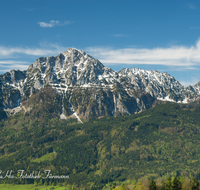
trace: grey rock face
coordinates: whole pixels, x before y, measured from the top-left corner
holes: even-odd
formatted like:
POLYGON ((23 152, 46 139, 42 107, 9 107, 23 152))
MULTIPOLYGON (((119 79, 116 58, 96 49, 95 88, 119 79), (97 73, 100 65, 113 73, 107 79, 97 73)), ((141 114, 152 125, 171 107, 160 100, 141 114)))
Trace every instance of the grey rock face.
POLYGON ((193 86, 189 86, 186 88, 192 89, 190 90, 197 92, 195 93, 200 93, 200 82, 197 83, 193 86))
POLYGON ((72 48, 70 48, 57 56, 45 57, 41 57, 31 64, 26 71, 13 70, 2 75, 0 75, 0 92, 1 97, 0 101, 4 106, 4 108, 13 108, 19 105, 19 102, 26 99, 38 90, 42 88, 46 85, 52 86, 52 88, 56 88, 63 98, 63 112, 67 117, 75 111, 81 117, 87 119, 92 117, 96 117, 114 115, 130 115, 150 108, 156 99, 163 100, 167 100, 177 102, 185 102, 199 96, 200 84, 198 83, 192 87, 190 86, 186 88, 179 83, 176 79, 167 73, 163 73, 156 71, 149 71, 136 68, 128 69, 123 69, 117 73, 110 68, 106 67, 98 60, 87 54, 86 52, 72 48))
POLYGON ((3 85, 2 91, 3 91, 1 100, 1 104, 3 104, 4 108, 13 108, 19 106, 20 101, 21 97, 20 92, 18 89, 15 89, 11 87, 9 88, 8 86, 4 87, 3 85))

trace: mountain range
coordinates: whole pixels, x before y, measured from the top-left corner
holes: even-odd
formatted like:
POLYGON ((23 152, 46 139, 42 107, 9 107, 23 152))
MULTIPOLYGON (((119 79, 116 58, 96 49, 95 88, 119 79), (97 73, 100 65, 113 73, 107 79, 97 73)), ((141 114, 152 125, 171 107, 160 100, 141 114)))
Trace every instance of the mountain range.
POLYGON ((33 184, 69 184, 74 189, 110 189, 112 184, 127 183, 132 190, 136 181, 143 178, 166 179, 168 175, 200 178, 200 173, 198 168, 199 156, 200 109, 199 93, 200 83, 186 88, 166 72, 150 71, 135 68, 129 69, 123 69, 117 72, 104 66, 101 62, 84 52, 73 47, 55 57, 41 57, 31 64, 26 71, 12 70, 0 76, 0 134, 0 169, 4 175, 7 170, 15 172, 22 169, 29 173, 40 170, 43 175, 45 170, 51 170, 54 175, 70 175, 66 181, 60 180, 19 180, 1 179, 0 183, 22 184, 26 183, 33 184))
POLYGON ((46 57, 40 57, 24 71, 16 70, 12 70, 4 74, 0 75, 0 108, 5 110, 9 114, 15 113, 23 109, 26 111, 32 109, 23 105, 23 101, 42 89, 46 86, 50 86, 60 93, 60 100, 58 112, 61 119, 65 119, 75 117, 81 122, 88 119, 109 116, 131 115, 145 110, 150 108, 159 101, 170 101, 180 103, 187 103, 193 101, 199 97, 200 93, 200 82, 192 86, 185 87, 179 83, 176 79, 165 72, 164 73, 156 71, 139 69, 138 68, 124 69, 117 72, 105 66, 98 60, 89 55, 84 51, 73 48, 70 48, 56 56, 46 57))
MULTIPOLYGON (((69 176, 67 180, 43 179, 0 179, 0 184, 35 184, 34 189, 42 189, 36 184, 45 184, 44 189, 52 189, 45 185, 65 185, 65 189, 72 189, 76 190, 85 189, 101 189, 108 190, 114 185, 125 184, 129 186, 128 190, 133 190, 136 181, 140 182, 144 178, 158 180, 160 181, 165 180, 170 176, 192 177, 199 179, 200 175, 199 165, 200 149, 199 145, 200 141, 200 106, 198 101, 187 104, 179 104, 171 102, 165 102, 152 108, 137 114, 115 117, 112 116, 86 121, 82 124, 77 124, 77 119, 60 119, 59 115, 62 98, 58 92, 54 89, 45 87, 25 101, 23 101, 24 108, 32 108, 25 113, 22 111, 9 118, 0 121, 0 169, 4 177, 7 171, 12 171, 15 177, 18 170, 24 170, 24 173, 30 174, 35 170, 35 177, 41 170, 41 175, 45 175, 45 170, 51 170, 52 175, 59 175, 69 176), (73 188, 66 188, 69 184, 73 188)), ((191 188, 184 188, 188 190, 191 188)))

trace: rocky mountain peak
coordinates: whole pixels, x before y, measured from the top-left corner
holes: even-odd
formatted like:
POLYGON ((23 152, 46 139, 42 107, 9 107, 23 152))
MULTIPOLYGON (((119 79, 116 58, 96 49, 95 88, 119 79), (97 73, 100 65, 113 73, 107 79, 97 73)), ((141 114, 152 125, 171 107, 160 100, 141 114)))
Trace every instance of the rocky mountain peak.
POLYGON ((46 85, 48 85, 57 90, 63 98, 63 114, 69 115, 74 113, 79 114, 80 117, 101 116, 130 114, 137 113, 146 109, 150 108, 155 100, 169 101, 186 103, 188 100, 193 101, 199 94, 200 87, 199 83, 191 87, 186 88, 180 84, 177 80, 166 72, 162 73, 158 71, 147 70, 136 68, 129 69, 125 68, 118 72, 114 71, 110 68, 106 67, 98 60, 88 54, 84 51, 73 48, 70 48, 56 56, 46 57, 40 57, 28 67, 27 71, 12 70, 0 76, 0 88, 1 96, 0 103, 6 108, 13 108, 20 105, 21 100, 27 99, 34 93, 42 88, 46 85))

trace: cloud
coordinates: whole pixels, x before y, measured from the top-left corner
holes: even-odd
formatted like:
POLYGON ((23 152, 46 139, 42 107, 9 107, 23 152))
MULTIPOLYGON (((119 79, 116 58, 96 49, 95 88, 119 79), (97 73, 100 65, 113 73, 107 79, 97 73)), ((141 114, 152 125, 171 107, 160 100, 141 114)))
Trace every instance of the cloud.
MULTIPOLYGON (((147 65, 152 65, 169 66, 169 69, 181 71, 190 70, 196 70, 200 68, 200 40, 198 40, 195 46, 188 47, 184 46, 171 46, 167 48, 154 48, 150 49, 144 48, 133 48, 115 49, 111 47, 93 47, 85 48, 86 52, 98 59, 105 65, 117 65, 122 66, 123 64, 132 65, 132 66, 140 64, 147 65)), ((3 65, 2 59, 7 60, 5 59, 10 59, 15 58, 19 59, 28 54, 30 61, 30 56, 37 58, 40 56, 50 56, 54 55, 55 56, 67 50, 68 47, 61 46, 58 44, 51 44, 42 42, 38 48, 22 47, 10 47, 0 46, 0 64, 3 65)), ((20 63, 15 62, 16 65, 20 65, 20 63)))
POLYGON ((194 85, 199 82, 199 78, 192 78, 186 81, 182 80, 179 81, 182 85, 186 87, 190 85, 194 85))
POLYGON ((192 4, 188 4, 189 9, 196 9, 196 7, 192 4))
POLYGON ((0 61, 0 64, 6 65, 13 64, 18 64, 18 63, 22 64, 26 64, 29 62, 23 61, 9 60, 2 60, 4 61, 0 61))
POLYGON ((48 23, 44 22, 39 22, 37 23, 41 26, 39 27, 49 28, 47 27, 61 26, 67 25, 71 23, 72 22, 68 21, 61 22, 57 20, 52 20, 48 23))
POLYGON ((116 49, 105 47, 93 47, 87 48, 87 51, 92 55, 97 58, 103 63, 111 65, 118 64, 132 64, 130 65, 139 64, 155 65, 176 66, 180 66, 184 68, 186 68, 195 69, 194 65, 199 65, 200 61, 200 40, 197 42, 195 47, 174 46, 167 48, 139 49, 134 48, 116 49))
POLYGON ((30 66, 30 63, 26 61, 22 61, 10 60, 2 60, 4 61, 0 61, 0 73, 4 73, 9 71, 13 69, 26 70, 28 66, 29 64, 30 66))
POLYGON ((189 29, 196 30, 196 29, 200 29, 200 27, 196 27, 193 26, 189 27, 189 29))
POLYGON ((37 56, 44 56, 55 55, 60 53, 66 50, 68 48, 61 46, 57 45, 59 44, 53 44, 43 43, 39 45, 41 46, 40 48, 36 48, 20 47, 8 47, 0 46, 0 58, 9 57, 13 57, 20 54, 30 55, 37 56))
POLYGON ((54 27, 54 26, 59 24, 59 21, 51 20, 50 23, 40 22, 37 23, 42 27, 54 27))
POLYGON ((41 56, 50 56, 54 55, 55 56, 64 51, 67 50, 67 47, 64 47, 57 44, 41 43, 39 48, 18 47, 10 47, 0 46, 0 72, 1 74, 11 70, 14 69, 26 70, 27 68, 34 60, 30 62, 26 61, 18 60, 21 59, 26 59, 26 57, 24 56, 28 55, 28 60, 35 59, 36 57, 36 59, 41 56), (11 59, 16 59, 14 60, 9 60, 11 59), (30 56, 33 56, 31 59, 30 56))
MULTIPOLYGON (((184 66, 178 66, 174 65, 176 66, 172 66, 169 68, 168 66, 167 71, 180 71, 178 72, 183 71, 186 72, 184 71, 195 70, 200 70, 200 68, 192 66, 186 66, 188 65, 184 66)), ((162 68, 164 69, 156 69, 160 72, 166 72, 166 68, 162 68)))

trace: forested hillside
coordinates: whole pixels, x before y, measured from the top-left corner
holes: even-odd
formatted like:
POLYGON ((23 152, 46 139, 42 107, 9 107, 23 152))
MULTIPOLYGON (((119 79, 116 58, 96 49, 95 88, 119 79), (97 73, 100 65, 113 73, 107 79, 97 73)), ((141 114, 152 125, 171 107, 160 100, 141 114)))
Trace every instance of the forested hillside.
MULTIPOLYGON (((56 92, 51 89, 44 89, 22 104, 29 108, 26 112, 23 110, 15 115, 6 119, 2 119, 0 123, 0 169, 5 174, 7 170, 12 170, 16 173, 19 170, 24 170, 28 173, 50 169, 54 175, 69 175, 69 179, 66 179, 68 184, 73 184, 85 186, 93 184, 101 187, 110 182, 138 179, 145 176, 156 179, 156 178, 170 175, 193 176, 199 179, 200 170, 198 166, 200 158, 200 107, 198 103, 188 104, 182 104, 168 103, 162 104, 136 115, 116 117, 108 117, 95 120, 91 120, 82 124, 77 124, 76 119, 64 120, 58 119, 61 109, 58 105, 60 100, 56 98, 56 92)), ((33 180, 28 180, 28 183, 33 183, 33 180)), ((16 178, 15 183, 20 182, 16 178)))

